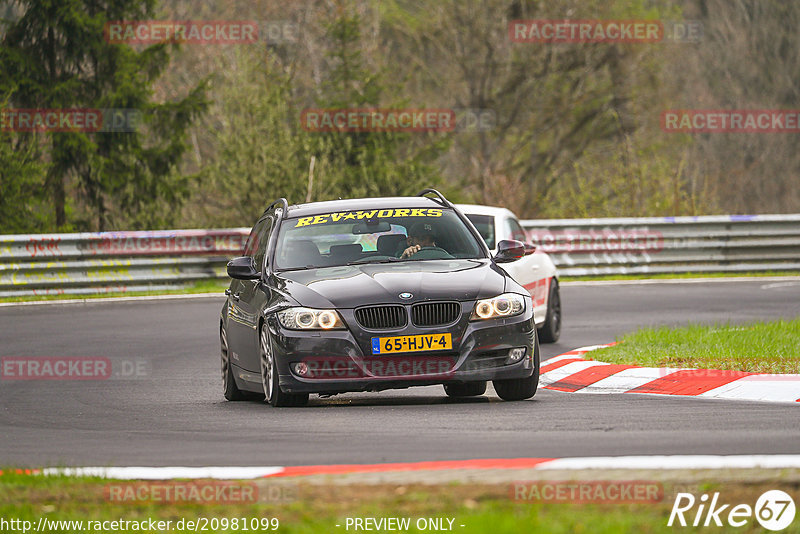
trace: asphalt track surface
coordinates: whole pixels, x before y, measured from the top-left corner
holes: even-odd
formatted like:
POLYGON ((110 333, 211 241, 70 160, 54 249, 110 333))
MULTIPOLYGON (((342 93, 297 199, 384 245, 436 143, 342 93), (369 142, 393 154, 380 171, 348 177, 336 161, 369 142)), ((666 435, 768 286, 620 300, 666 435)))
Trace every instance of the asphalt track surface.
MULTIPOLYGON (((102 356, 115 362, 146 361, 149 367, 139 379, 92 381, 0 381, 0 465, 26 466, 299 465, 394 462, 507 457, 550 457, 658 454, 759 454, 800 452, 800 406, 638 395, 587 395, 540 390, 531 401, 502 403, 490 388, 486 396, 467 401, 448 400, 439 386, 377 393, 344 395, 322 400, 313 395, 309 408, 274 409, 255 401, 233 403, 222 400, 218 364, 217 324, 222 298, 198 299, 12 307, 0 308, 0 356, 102 356)), ((800 282, 740 281, 641 285, 565 286, 561 289, 566 321, 559 344, 542 346, 544 359, 577 347, 614 341, 616 336, 646 325, 681 325, 690 322, 739 322, 800 316, 800 282)))

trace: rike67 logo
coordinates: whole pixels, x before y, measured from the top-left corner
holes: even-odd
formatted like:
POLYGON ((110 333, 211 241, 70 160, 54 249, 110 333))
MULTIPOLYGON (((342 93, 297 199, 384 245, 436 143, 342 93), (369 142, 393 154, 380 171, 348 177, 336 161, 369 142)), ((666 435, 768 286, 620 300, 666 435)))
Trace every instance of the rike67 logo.
POLYGON ((795 504, 791 496, 781 490, 771 490, 762 494, 757 500, 754 507, 747 504, 741 504, 733 505, 720 503, 720 492, 715 492, 709 500, 709 494, 704 494, 698 499, 690 493, 678 493, 671 511, 667 526, 716 526, 721 527, 725 524, 736 528, 746 526, 753 518, 765 529, 772 531, 779 531, 788 527, 794 520, 796 511, 795 504))

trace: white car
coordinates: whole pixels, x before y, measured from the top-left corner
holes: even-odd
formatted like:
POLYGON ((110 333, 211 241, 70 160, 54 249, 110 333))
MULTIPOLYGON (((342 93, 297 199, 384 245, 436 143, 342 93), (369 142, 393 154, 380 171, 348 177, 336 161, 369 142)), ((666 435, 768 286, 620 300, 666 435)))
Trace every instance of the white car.
POLYGON ((474 205, 458 204, 457 208, 472 222, 494 254, 497 252, 497 244, 503 240, 517 240, 526 244, 526 255, 518 261, 502 264, 502 268, 529 291, 533 299, 534 315, 540 341, 547 343, 556 342, 560 335, 562 315, 557 268, 551 259, 545 252, 537 250, 531 243, 514 213, 507 209, 503 208, 474 205))

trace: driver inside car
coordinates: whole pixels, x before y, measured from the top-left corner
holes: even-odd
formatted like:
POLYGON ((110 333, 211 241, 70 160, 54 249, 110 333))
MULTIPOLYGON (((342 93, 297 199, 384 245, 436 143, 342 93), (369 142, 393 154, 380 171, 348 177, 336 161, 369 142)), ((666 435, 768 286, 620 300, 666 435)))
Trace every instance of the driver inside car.
POLYGON ((425 222, 417 222, 411 226, 408 232, 407 247, 400 256, 401 259, 411 258, 416 259, 450 259, 453 257, 445 250, 437 246, 436 243, 432 225, 425 222))

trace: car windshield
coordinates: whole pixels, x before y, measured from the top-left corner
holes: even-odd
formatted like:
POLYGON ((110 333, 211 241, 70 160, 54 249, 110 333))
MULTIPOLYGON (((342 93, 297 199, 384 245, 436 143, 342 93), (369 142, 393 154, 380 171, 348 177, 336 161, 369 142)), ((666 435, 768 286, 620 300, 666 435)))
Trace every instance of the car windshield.
POLYGON ((490 215, 465 214, 466 216, 476 228, 486 243, 489 249, 492 250, 495 248, 495 230, 494 217, 490 215))
POLYGON ((384 262, 438 259, 472 259, 485 257, 479 242, 453 210, 441 208, 393 208, 389 209, 333 212, 313 216, 287 219, 282 221, 277 241, 274 267, 278 270, 312 268, 384 262))

